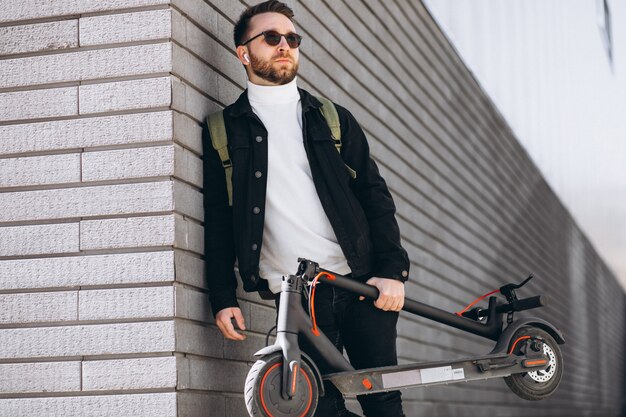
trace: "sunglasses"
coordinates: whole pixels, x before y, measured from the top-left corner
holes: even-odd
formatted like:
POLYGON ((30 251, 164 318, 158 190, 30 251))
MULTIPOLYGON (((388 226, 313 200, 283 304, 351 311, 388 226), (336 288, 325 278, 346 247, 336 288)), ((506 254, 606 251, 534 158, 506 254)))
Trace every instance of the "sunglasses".
POLYGON ((298 48, 302 40, 302 36, 294 33, 281 34, 272 30, 262 32, 246 41, 241 45, 245 45, 249 43, 253 40, 263 35, 266 43, 270 46, 277 46, 281 42, 281 38, 284 37, 286 41, 290 48, 298 48))

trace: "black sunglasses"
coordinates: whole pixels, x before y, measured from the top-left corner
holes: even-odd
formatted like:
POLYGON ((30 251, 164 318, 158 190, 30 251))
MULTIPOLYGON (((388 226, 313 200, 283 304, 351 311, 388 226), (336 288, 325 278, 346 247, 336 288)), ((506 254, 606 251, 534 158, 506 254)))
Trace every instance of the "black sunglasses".
POLYGON ((263 36, 266 43, 271 46, 277 46, 280 42, 282 37, 284 36, 286 41, 290 48, 298 48, 302 40, 302 36, 294 33, 281 34, 272 30, 262 32, 246 41, 241 45, 245 45, 258 37, 263 36))

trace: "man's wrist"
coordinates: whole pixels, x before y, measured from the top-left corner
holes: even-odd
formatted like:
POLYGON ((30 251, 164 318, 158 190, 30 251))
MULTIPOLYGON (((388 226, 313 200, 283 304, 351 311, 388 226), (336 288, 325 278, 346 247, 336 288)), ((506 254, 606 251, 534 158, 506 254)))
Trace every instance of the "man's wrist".
POLYGON ((226 308, 230 308, 234 307, 239 308, 239 304, 238 303, 235 295, 229 296, 225 296, 223 295, 214 297, 210 296, 211 307, 214 317, 216 316, 218 312, 226 308))

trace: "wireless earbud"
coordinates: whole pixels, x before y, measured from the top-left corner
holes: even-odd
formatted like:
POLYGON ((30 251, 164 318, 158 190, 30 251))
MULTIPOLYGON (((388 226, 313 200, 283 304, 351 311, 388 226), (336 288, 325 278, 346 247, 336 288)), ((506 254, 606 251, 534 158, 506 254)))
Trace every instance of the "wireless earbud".
POLYGON ((245 55, 243 57, 246 62, 250 63, 250 60, 247 54, 243 54, 245 55))

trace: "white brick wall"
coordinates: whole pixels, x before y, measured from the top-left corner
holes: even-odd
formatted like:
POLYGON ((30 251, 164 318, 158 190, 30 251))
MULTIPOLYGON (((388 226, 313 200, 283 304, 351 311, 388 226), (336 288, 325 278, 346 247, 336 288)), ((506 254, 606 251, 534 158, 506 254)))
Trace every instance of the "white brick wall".
MULTIPOLYGON (((179 359, 185 354, 219 357, 223 355, 223 341, 211 323, 202 268, 203 245, 202 176, 200 121, 215 104, 173 73, 173 30, 183 30, 180 14, 169 7, 170 0, 53 1, 43 0, 3 0, 0 4, 0 264, 0 417, 78 416, 125 417, 196 415, 213 399, 196 393, 177 400, 181 365, 188 380, 195 371, 179 359)), ((195 71, 196 84, 215 77, 195 71)))
POLYGON ((108 360, 84 361, 82 365, 83 375, 83 387, 88 390, 121 390, 167 388, 176 387, 176 356, 132 359, 108 360))
POLYGON ((158 142, 166 142, 172 138, 172 113, 168 111, 161 112, 139 113, 98 117, 92 117, 31 123, 0 125, 0 155, 21 154, 50 151, 136 144, 142 144, 158 142))
POLYGON ((0 117, 0 121, 7 121, 25 119, 43 118, 67 116, 74 116, 78 114, 78 90, 74 87, 68 88, 56 88, 27 91, 10 92, 0 94, 0 103, 2 103, 0 117))
POLYGON ((81 173, 80 154, 78 153, 10 158, 0 159, 0 188, 24 186, 34 186, 48 184, 56 184, 80 182, 81 173))
POLYGON ((78 19, 68 20, 3 27, 0 28, 0 37, 3 41, 0 45, 0 55, 6 56, 8 55, 57 49, 74 48, 78 46, 78 19))
POLYGON ((176 417, 176 393, 150 393, 148 394, 124 394, 91 396, 28 398, 0 399, 0 417, 39 417, 44 415, 58 417, 82 417, 87 416, 110 417, 128 416, 139 417, 176 417))
POLYGON ((81 14, 99 12, 124 12, 124 9, 146 6, 161 5, 168 4, 170 0, 109 0, 104 2, 100 0, 81 0, 79 3, 74 0, 56 0, 52 2, 45 0, 3 0, 0 18, 0 23, 42 18, 60 18, 66 16, 73 16, 81 14))
POLYGON ((174 206, 172 189, 174 185, 171 181, 112 185, 22 191, 16 192, 6 192, 0 204, 0 222, 10 222, 36 220, 43 220, 97 216, 160 212, 172 210, 174 206))
POLYGON ((79 251, 79 230, 78 223, 64 223, 60 224, 50 224, 18 226, 8 226, 0 228, 0 256, 17 256, 60 253, 75 253, 79 251))
POLYGON ((127 76, 134 76, 168 72, 171 67, 171 44, 167 43, 151 44, 81 51, 80 49, 65 53, 8 59, 0 61, 0 71, 3 75, 3 87, 17 87, 41 85, 64 82, 71 82, 127 76))
POLYGON ((26 323, 37 323, 70 321, 77 320, 78 316, 77 305, 78 291, 56 291, 54 292, 17 293, 0 294, 0 304, 3 308, 0 311, 0 324, 14 325, 26 323))
POLYGON ((170 77, 161 77, 157 78, 140 79, 127 81, 100 83, 79 86, 80 106, 80 114, 98 113, 147 108, 169 107, 171 101, 171 86, 170 77))
POLYGON ((85 356, 120 354, 142 354, 175 351, 174 321, 152 321, 150 322, 99 324, 93 325, 78 325, 0 329, 0 345, 4 346, 0 354, 0 359, 51 358, 67 358, 85 356))
POLYGON ((173 252, 169 251, 140 253, 124 253, 97 255, 53 257, 45 257, 33 259, 8 259, 0 261, 0 289, 61 288, 82 286, 132 284, 138 284, 160 282, 169 282, 174 280, 173 252))

